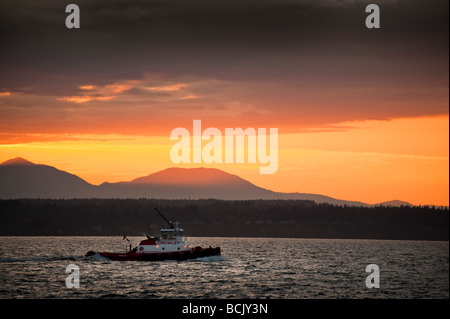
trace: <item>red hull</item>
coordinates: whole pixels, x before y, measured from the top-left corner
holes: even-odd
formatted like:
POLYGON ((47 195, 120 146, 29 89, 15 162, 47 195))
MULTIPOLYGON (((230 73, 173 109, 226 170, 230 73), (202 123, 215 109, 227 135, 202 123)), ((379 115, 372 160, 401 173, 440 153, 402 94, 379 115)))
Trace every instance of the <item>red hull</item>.
MULTIPOLYGON (((220 247, 214 248, 205 248, 197 247, 187 251, 170 252, 160 253, 140 253, 132 251, 132 252, 121 253, 99 252, 97 253, 101 256, 115 261, 152 261, 175 260, 185 260, 211 256, 220 256, 220 247)), ((93 251, 88 251, 85 256, 90 256, 96 253, 93 251)))

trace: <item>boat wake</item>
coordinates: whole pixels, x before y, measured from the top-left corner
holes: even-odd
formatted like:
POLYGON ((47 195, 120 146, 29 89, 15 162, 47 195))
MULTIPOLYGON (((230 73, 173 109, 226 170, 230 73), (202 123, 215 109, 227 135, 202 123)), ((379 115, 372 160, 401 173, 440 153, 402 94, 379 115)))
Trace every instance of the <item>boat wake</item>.
POLYGON ((98 253, 94 253, 94 254, 87 256, 84 257, 87 259, 92 260, 107 261, 111 261, 111 260, 107 258, 102 256, 98 253))
POLYGON ((230 260, 221 255, 217 255, 219 256, 213 256, 201 257, 194 259, 186 260, 189 262, 215 262, 222 261, 226 261, 230 260))
POLYGON ((53 262, 65 260, 76 260, 80 258, 81 257, 71 256, 56 256, 54 257, 41 257, 21 258, 0 258, 0 263, 13 263, 32 262, 53 262))

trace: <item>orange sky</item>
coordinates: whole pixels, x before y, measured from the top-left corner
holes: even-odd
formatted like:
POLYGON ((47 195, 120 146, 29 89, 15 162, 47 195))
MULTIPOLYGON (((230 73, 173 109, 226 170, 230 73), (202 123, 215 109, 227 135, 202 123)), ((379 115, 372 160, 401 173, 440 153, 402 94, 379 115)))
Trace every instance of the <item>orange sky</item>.
MULTIPOLYGON (((259 186, 281 192, 300 192, 321 194, 341 199, 363 201, 369 203, 374 203, 396 199, 404 200, 419 205, 431 204, 438 205, 449 205, 449 177, 449 119, 446 115, 438 117, 407 118, 388 121, 369 121, 340 123, 346 129, 328 132, 318 131, 290 134, 283 134, 280 128, 278 170, 274 175, 261 175, 258 170, 259 164, 172 164, 170 158, 170 150, 175 141, 170 141, 168 136, 164 137, 113 135, 68 134, 61 136, 43 136, 42 142, 19 142, 0 145, 0 161, 19 156, 36 163, 48 164, 77 175, 91 183, 127 181, 139 177, 173 166, 186 167, 215 167, 240 176, 259 186)), ((186 127, 191 133, 193 127, 186 127)), ((217 127, 223 132, 224 128, 217 127)))
POLYGON ((1 1, 0 100, 0 161, 21 157, 33 162, 47 164, 77 175, 91 183, 127 181, 173 166, 195 167, 200 166, 215 167, 240 176, 259 186, 276 191, 314 193, 342 199, 374 203, 397 199, 417 204, 449 205, 449 27, 449 2, 445 0, 425 1, 383 1, 381 29, 369 29, 364 25, 366 0, 344 1, 244 1, 240 0, 188 1, 127 0, 119 1, 89 0, 82 3, 81 29, 67 29, 64 24, 65 15, 57 1, 35 1, 31 8, 26 1, 1 1), (278 170, 272 175, 259 174, 260 164, 172 164, 169 150, 176 143, 169 138, 173 128, 183 127, 192 132, 192 122, 202 120, 202 128, 215 127, 224 133, 225 128, 277 128, 279 135, 278 170))

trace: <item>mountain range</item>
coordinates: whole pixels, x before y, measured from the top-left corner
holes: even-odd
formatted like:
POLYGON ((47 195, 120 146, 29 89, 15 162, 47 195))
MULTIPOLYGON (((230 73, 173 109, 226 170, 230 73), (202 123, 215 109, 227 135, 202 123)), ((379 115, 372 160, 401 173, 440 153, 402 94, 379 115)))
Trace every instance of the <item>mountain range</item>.
POLYGON ((167 199, 203 199, 240 200, 263 199, 278 199, 311 200, 317 203, 327 203, 335 205, 366 206, 382 205, 389 206, 410 206, 410 203, 397 200, 380 203, 372 205, 362 202, 342 200, 322 195, 301 193, 280 193, 259 187, 239 177, 214 168, 170 168, 126 182, 110 183, 105 182, 98 186, 89 183, 77 176, 48 165, 36 164, 19 157, 3 162, 0 166, 0 199, 31 198, 50 198, 54 199, 71 198, 144 198, 167 199))

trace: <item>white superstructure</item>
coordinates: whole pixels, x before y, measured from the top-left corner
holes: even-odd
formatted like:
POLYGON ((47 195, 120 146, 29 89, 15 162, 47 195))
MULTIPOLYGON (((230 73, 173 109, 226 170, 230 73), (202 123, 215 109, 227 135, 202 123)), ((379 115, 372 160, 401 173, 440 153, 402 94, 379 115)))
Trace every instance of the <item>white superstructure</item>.
POLYGON ((183 229, 179 228, 178 225, 172 225, 167 228, 162 228, 160 231, 160 236, 156 236, 152 237, 148 236, 146 240, 141 241, 137 248, 137 252, 147 253, 164 252, 190 251, 190 246, 186 237, 183 237, 183 229))

